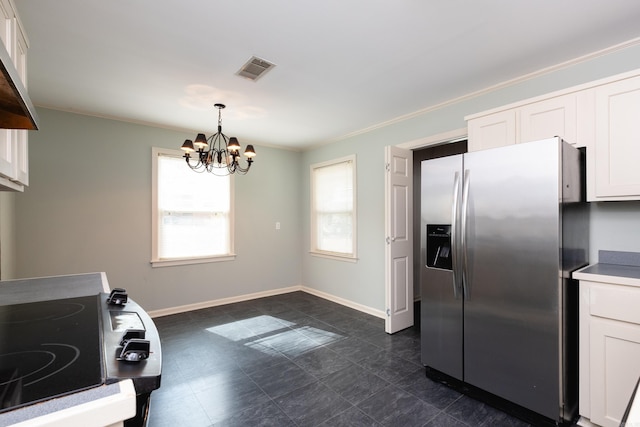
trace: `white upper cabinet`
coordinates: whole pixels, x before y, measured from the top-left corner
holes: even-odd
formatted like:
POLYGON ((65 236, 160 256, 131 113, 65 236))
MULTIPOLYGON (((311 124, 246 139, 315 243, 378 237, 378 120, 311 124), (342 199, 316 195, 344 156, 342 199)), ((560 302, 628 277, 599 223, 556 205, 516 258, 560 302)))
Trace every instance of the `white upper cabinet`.
POLYGON ((595 104, 596 110, 595 130, 596 134, 595 153, 590 161, 589 192, 589 200, 640 200, 640 167, 638 167, 640 159, 640 76, 635 76, 600 86, 595 88, 595 104))
POLYGON ((468 116, 468 150, 473 151, 559 136, 576 147, 586 147, 587 167, 587 201, 640 200, 640 168, 637 163, 640 158, 640 69, 615 76, 468 116))
MULTIPOLYGON (((9 2, 4 0, 0 1, 0 38, 8 53, 12 56, 15 37, 13 11, 9 2)), ((12 131, 7 129, 0 129, 0 178, 5 177, 10 178, 14 172, 14 167, 13 160, 15 156, 15 151, 12 139, 12 131)), ((2 185, 2 181, 0 181, 0 186, 2 185)))
POLYGON ((0 0, 0 40, 3 44, 7 50, 10 56, 12 54, 13 36, 13 13, 11 5, 9 1, 5 0, 0 0))
POLYGON ((468 122, 468 151, 476 151, 515 144, 516 142, 516 112, 512 110, 498 112, 477 118, 468 122))
MULTIPOLYGON (((28 185, 28 130, 0 129, 0 190, 24 191, 24 185, 28 185)), ((27 67, 27 39, 13 4, 10 0, 0 0, 0 39, 14 64, 22 83, 26 88, 27 67)))
MULTIPOLYGON (((14 171, 13 176, 15 181, 20 184, 26 186, 29 184, 28 153, 28 130, 13 130, 14 134, 14 142, 16 153, 16 157, 14 162, 14 171)), ((27 89, 27 51, 28 47, 26 38, 21 25, 16 25, 16 39, 15 52, 13 59, 17 70, 23 84, 27 89)), ((18 24, 17 15, 14 19, 18 24)))
POLYGON ((467 117, 468 123, 468 151, 476 151, 496 147, 551 138, 558 135, 571 144, 578 146, 586 146, 578 139, 579 129, 578 114, 584 114, 583 110, 578 108, 578 100, 579 96, 576 92, 562 95, 552 96, 545 98, 537 98, 486 112, 467 117))
POLYGON ((576 102, 577 96, 574 92, 563 96, 559 96, 548 99, 523 106, 519 110, 520 125, 519 130, 519 138, 518 143, 545 139, 556 136, 560 136, 566 141, 572 144, 577 144, 577 109, 576 102))

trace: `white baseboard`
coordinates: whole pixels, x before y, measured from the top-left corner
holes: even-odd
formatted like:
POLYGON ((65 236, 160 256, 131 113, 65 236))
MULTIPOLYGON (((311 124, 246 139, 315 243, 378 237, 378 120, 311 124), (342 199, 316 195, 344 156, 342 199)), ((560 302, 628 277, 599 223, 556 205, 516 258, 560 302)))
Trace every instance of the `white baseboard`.
POLYGON ((237 296, 184 305, 169 308, 150 311, 147 313, 153 318, 175 314, 223 305, 240 302, 298 291, 303 291, 316 296, 374 316, 379 318, 386 319, 385 312, 329 294, 306 286, 299 285, 290 287, 282 288, 237 296))
POLYGON ((301 286, 301 290, 308 293, 351 308, 371 315, 377 317, 384 319, 386 318, 384 311, 376 309, 345 299, 336 296, 311 288, 305 286, 301 286))
POLYGON ((587 427, 599 427, 599 426, 593 423, 587 418, 580 416, 579 421, 578 419, 577 424, 578 426, 587 427))
POLYGON ((246 301, 260 298, 283 294, 302 290, 302 286, 291 286, 293 287, 282 288, 254 293, 225 298, 174 307, 150 311, 148 313, 152 318, 159 317, 207 308, 234 303, 246 301))

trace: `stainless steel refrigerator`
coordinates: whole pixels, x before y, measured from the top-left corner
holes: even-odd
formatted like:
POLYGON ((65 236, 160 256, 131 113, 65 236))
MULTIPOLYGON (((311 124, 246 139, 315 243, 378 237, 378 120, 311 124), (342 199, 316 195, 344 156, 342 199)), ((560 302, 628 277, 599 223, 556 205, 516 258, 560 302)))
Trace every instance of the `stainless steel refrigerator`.
POLYGON ((584 202, 583 153, 558 138, 544 140, 425 161, 421 163, 421 331, 422 360, 429 373, 477 392, 499 406, 510 405, 526 414, 560 422, 574 418, 577 407, 577 284, 571 281, 570 272, 588 263, 588 205, 584 202))

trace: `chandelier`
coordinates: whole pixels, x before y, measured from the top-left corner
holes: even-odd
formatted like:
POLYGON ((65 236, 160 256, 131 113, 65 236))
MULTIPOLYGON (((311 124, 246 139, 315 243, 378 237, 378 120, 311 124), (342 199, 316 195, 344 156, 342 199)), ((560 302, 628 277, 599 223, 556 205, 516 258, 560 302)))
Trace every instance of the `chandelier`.
POLYGON ((244 175, 248 172, 253 162, 253 158, 256 154, 252 145, 247 145, 244 154, 247 161, 247 165, 244 169, 239 163, 241 147, 236 137, 228 137, 222 133, 221 110, 227 106, 218 103, 213 106, 218 109, 218 131, 207 139, 204 133, 198 133, 194 141, 189 139, 185 140, 181 148, 185 151, 184 158, 191 169, 197 172, 202 172, 206 171, 221 176, 232 174, 237 172, 244 175))

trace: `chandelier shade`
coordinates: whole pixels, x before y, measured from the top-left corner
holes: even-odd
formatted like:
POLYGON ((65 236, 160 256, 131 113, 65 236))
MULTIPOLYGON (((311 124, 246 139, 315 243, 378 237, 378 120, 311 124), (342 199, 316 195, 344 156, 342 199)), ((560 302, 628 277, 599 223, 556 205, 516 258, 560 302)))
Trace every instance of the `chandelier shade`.
POLYGON ((241 145, 236 137, 228 137, 222 133, 221 110, 227 107, 223 104, 215 104, 214 107, 218 109, 218 129, 216 133, 207 138, 204 133, 198 133, 195 140, 186 139, 180 148, 186 153, 183 156, 191 169, 197 172, 208 172, 222 176, 236 173, 245 174, 248 172, 256 155, 253 145, 247 145, 244 154, 247 164, 245 168, 240 165, 240 157, 241 145))

